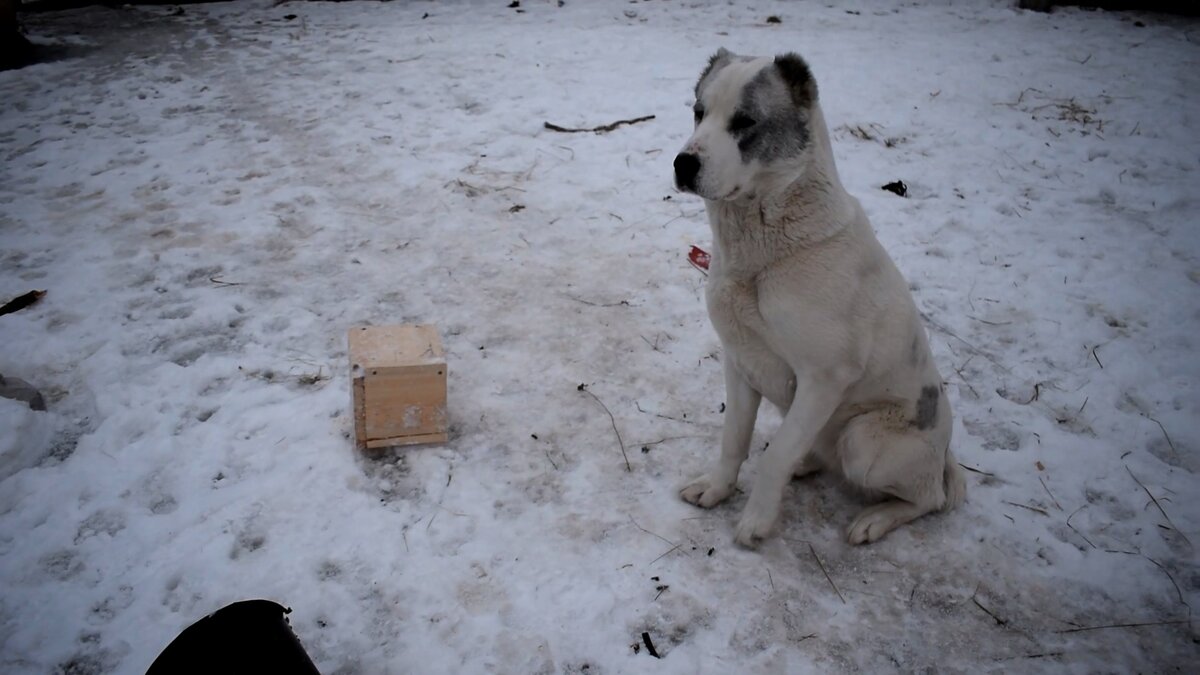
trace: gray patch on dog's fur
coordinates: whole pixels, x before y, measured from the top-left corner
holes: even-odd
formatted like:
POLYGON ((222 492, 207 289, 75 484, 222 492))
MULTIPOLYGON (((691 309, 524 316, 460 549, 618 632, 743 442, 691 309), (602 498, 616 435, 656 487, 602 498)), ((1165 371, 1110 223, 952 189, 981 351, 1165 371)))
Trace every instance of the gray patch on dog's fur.
POLYGON ((742 102, 737 112, 748 116, 756 120, 756 124, 748 128, 731 132, 736 137, 743 162, 748 162, 756 159, 766 163, 799 155, 809 145, 810 135, 807 126, 807 111, 795 104, 786 84, 776 69, 768 67, 762 69, 742 90, 742 102))
POLYGON ((919 430, 931 429, 936 423, 940 392, 939 387, 930 385, 922 388, 916 407, 916 414, 912 424, 919 430))
POLYGON ((921 361, 920 341, 919 336, 914 334, 910 349, 910 363, 915 366, 919 365, 921 361))

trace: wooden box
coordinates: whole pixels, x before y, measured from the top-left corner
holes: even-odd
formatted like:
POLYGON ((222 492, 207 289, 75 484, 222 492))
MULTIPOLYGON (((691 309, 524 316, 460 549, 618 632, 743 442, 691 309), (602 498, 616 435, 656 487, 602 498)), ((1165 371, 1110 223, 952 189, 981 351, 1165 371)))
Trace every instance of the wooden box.
POLYGON ((435 325, 406 325, 355 327, 348 332, 356 442, 359 449, 443 442, 447 441, 447 368, 440 340, 435 325))

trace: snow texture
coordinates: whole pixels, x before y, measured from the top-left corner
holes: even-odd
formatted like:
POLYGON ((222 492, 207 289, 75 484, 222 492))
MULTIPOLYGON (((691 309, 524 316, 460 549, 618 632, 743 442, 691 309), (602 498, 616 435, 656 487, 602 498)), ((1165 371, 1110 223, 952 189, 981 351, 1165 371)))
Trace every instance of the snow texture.
MULTIPOLYGON (((493 2, 245 3, 85 9, 27 16, 31 38, 54 49, 54 60, 0 76, 0 299, 43 288, 50 292, 37 306, 0 318, 0 372, 41 386, 51 410, 40 413, 0 400, 0 669, 7 673, 140 673, 185 626, 232 601, 260 597, 278 600, 322 673, 434 673, 1177 672, 1200 659, 1192 608, 1200 606, 1200 395, 1200 229, 1200 24, 1191 18, 1064 9, 1040 15, 997 2, 582 2, 493 2), (755 55, 799 50, 816 73, 841 173, 911 285, 956 409, 955 453, 971 470, 968 502, 957 512, 924 518, 865 548, 846 545, 842 534, 862 502, 829 476, 799 479, 788 492, 779 533, 755 552, 734 547, 731 537, 745 494, 708 513, 681 502, 676 490, 714 457, 722 416, 721 350, 702 305, 704 275, 686 262, 689 245, 709 246, 701 202, 671 188, 671 159, 690 133, 692 84, 717 46, 755 55), (451 442, 365 457, 352 450, 346 330, 355 324, 437 323, 448 351, 451 442), (543 122, 583 128, 651 114, 657 118, 601 134, 553 132, 543 122), (907 199, 879 189, 900 178, 907 199)), ((753 447, 766 444, 780 417, 765 410, 753 447)))

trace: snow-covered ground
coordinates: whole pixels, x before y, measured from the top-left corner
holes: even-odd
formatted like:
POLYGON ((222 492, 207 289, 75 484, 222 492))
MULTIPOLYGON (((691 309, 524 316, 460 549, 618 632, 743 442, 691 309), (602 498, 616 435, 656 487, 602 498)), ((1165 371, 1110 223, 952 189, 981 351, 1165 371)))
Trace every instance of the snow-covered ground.
MULTIPOLYGON (((0 669, 7 673, 139 673, 190 622, 237 599, 267 597, 292 607, 293 627, 323 673, 761 673, 931 671, 1175 672, 1200 658, 1191 609, 1200 603, 1200 359, 1200 47, 1196 19, 1064 9, 1049 15, 1016 11, 1012 2, 611 2, 491 2, 243 3, 70 11, 26 17, 32 39, 57 48, 58 60, 0 75, 0 299, 46 288, 38 306, 0 318, 0 372, 42 387, 49 413, 0 398, 0 669), (841 172, 911 285, 956 409, 955 452, 972 471, 964 508, 918 521, 865 548, 842 540, 859 499, 825 476, 794 483, 777 536, 754 552, 734 547, 731 534, 746 496, 707 513, 679 501, 676 490, 715 454, 723 401, 719 343, 704 314, 702 273, 686 264, 687 247, 709 242, 701 201, 671 188, 671 159, 690 132, 692 85, 708 55, 721 45, 743 53, 802 52, 816 73, 841 172), (449 354, 451 442, 364 457, 352 450, 346 332, 354 324, 436 322, 449 354), (602 134, 557 134, 542 122, 582 128, 652 114, 657 118, 602 134), (610 408, 633 469, 628 472, 607 413, 579 384, 610 408), (878 187, 899 178, 910 188, 904 200, 878 187), (661 661, 640 645, 648 632, 661 661)), ((755 448, 768 441, 779 415, 765 409, 755 448)))

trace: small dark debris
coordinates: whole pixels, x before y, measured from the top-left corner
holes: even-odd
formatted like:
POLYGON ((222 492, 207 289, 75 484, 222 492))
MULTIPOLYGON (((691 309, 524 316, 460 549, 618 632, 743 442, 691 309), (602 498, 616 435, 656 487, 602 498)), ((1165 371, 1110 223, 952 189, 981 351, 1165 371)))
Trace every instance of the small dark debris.
POLYGON ((707 556, 711 556, 714 554, 715 550, 715 548, 709 548, 707 552, 707 556))
POLYGON ((513 0, 508 6, 508 8, 519 8, 520 4, 519 0, 513 0))
POLYGON ((726 405, 723 401, 720 405, 719 410, 720 413, 724 413, 726 409, 726 405))
POLYGON ((537 434, 533 433, 531 433, 531 438, 535 440, 538 440, 539 438, 537 434))
POLYGON ((891 192, 901 197, 906 197, 907 193, 907 185, 902 181, 898 180, 881 186, 881 189, 891 192))
POLYGON ((641 647, 641 643, 637 642, 636 642, 631 645, 631 646, 634 653, 636 654, 640 653, 641 647))
POLYGON ((509 213, 517 213, 525 209, 525 205, 521 204, 516 204, 511 207, 508 210, 509 213))
POLYGON ((656 582, 660 581, 660 577, 658 576, 654 576, 650 578, 651 580, 656 582))
POLYGON ((847 15, 848 14, 855 15, 860 15, 861 13, 860 11, 856 10, 846 10, 847 15))
POLYGON ((286 21, 290 21, 294 20, 299 17, 298 16, 294 14, 288 14, 283 17, 286 21))
POLYGON ((663 197, 662 201, 668 201, 672 200, 672 196, 670 195, 668 195, 663 197))
POLYGON ((586 390, 587 386, 586 384, 582 383, 577 386, 577 391, 582 391, 586 390))
POLYGON ((782 22, 781 18, 775 15, 767 16, 766 23, 769 24, 781 24, 782 22))
POLYGON ((669 585, 661 584, 656 586, 656 591, 660 592, 660 593, 664 591, 669 589, 669 585))
POLYGON ((477 349, 481 351, 485 350, 485 346, 481 346, 477 349))
POLYGON ((651 451, 650 450, 649 446, 642 446, 641 451, 643 454, 647 454, 651 451))
POLYGON ((427 12, 423 14, 422 19, 423 20, 429 18, 430 14, 427 12))
POLYGON ((1133 25, 1136 27, 1145 27, 1145 23, 1141 21, 1135 21, 1133 25))
POLYGON ((652 642, 648 632, 643 632, 641 636, 648 653, 655 658, 661 658, 657 652, 652 642))

